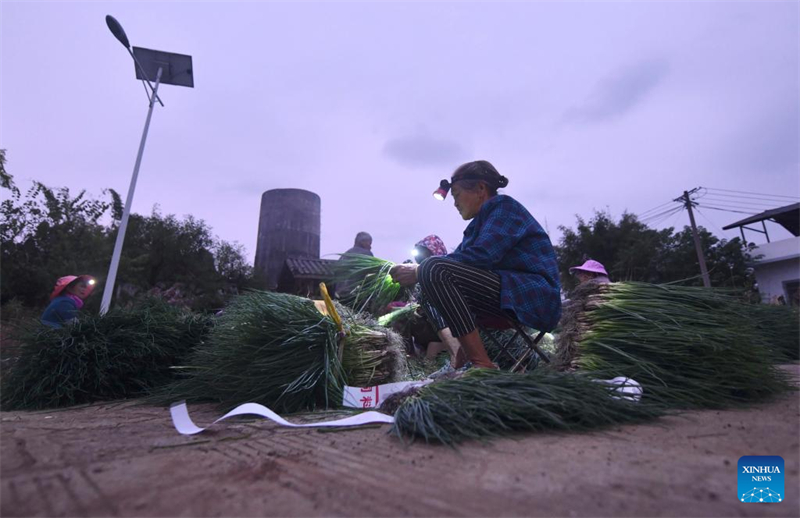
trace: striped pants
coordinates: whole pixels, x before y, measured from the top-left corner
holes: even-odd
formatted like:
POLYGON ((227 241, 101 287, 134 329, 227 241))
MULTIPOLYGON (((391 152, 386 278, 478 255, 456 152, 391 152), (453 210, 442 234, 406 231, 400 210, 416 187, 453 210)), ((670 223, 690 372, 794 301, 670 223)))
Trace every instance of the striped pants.
POLYGON ((422 293, 422 306, 426 311, 438 330, 448 327, 454 337, 464 336, 476 329, 475 316, 479 315, 508 316, 500 307, 500 277, 496 273, 467 265, 441 257, 430 257, 420 264, 417 271, 418 282, 422 293))

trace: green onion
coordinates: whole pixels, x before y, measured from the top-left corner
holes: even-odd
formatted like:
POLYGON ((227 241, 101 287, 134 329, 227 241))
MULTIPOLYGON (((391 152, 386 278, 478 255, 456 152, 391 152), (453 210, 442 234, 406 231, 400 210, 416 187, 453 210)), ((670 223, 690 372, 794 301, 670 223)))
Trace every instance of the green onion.
POLYGON ((137 397, 174 380, 175 374, 171 367, 184 361, 194 347, 203 342, 213 325, 213 317, 184 312, 157 299, 151 299, 131 309, 113 309, 104 316, 83 314, 74 322, 57 329, 44 326, 38 320, 29 322, 20 329, 18 354, 4 369, 2 381, 2 406, 3 410, 37 409, 69 406, 98 401, 137 397))
POLYGON ((797 362, 800 358, 800 311, 796 308, 789 306, 754 304, 749 307, 757 329, 767 347, 774 351, 777 362, 797 362))
POLYGON ((408 298, 408 291, 392 279, 389 272, 395 264, 391 262, 375 257, 357 254, 342 254, 340 259, 333 266, 335 283, 340 286, 352 287, 345 293, 339 293, 340 299, 344 304, 358 311, 367 311, 374 315, 378 315, 390 302, 408 298))
POLYGON ((311 300, 287 294, 254 291, 234 298, 223 314, 208 341, 196 350, 182 369, 185 377, 155 394, 151 401, 158 403, 169 403, 179 400, 216 402, 225 410, 246 402, 261 403, 281 413, 340 406, 343 385, 366 386, 396 381, 406 375, 407 367, 401 338, 391 331, 381 328, 364 316, 337 308, 343 318, 347 335, 341 345, 337 326, 330 317, 321 314, 311 300))
POLYGON ((768 398, 790 389, 786 375, 773 364, 774 354, 766 345, 752 318, 752 307, 739 301, 728 292, 703 288, 637 283, 590 284, 578 290, 564 311, 557 346, 557 363, 563 368, 590 371, 597 377, 611 378, 617 376, 630 377, 642 384, 648 397, 670 407, 685 408, 717 408, 768 398))
POLYGON ((378 324, 382 326, 389 327, 396 323, 408 318, 410 318, 419 307, 419 304, 415 303, 411 303, 381 316, 377 320, 378 324))
POLYGON ((402 395, 381 407, 381 411, 394 412, 393 433, 402 438, 421 438, 427 442, 438 442, 450 445, 468 439, 483 439, 515 432, 555 430, 578 431, 642 421, 662 415, 663 409, 655 404, 645 404, 615 397, 614 387, 596 381, 583 374, 565 374, 546 369, 538 369, 525 374, 517 374, 501 371, 475 369, 466 372, 461 378, 436 382, 402 395))

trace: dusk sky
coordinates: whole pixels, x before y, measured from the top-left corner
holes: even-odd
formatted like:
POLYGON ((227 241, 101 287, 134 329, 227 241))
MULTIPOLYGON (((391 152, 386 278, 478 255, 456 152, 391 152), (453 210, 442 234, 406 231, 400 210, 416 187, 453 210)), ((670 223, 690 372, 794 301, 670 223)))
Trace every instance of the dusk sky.
MULTIPOLYGON (((558 243, 560 225, 575 227, 575 215, 591 218, 594 209, 643 214, 697 186, 781 195, 774 203, 748 198, 720 200, 715 206, 749 213, 789 203, 800 196, 799 2, 439 2, 274 3, 270 2, 5 2, 0 6, 0 147, 7 149, 8 169, 23 190, 34 180, 100 196, 103 188, 114 188, 125 198, 147 110, 143 85, 135 80, 132 60, 107 29, 104 18, 109 13, 122 22, 132 45, 193 55, 196 88, 165 86, 159 91, 166 106, 155 109, 132 210, 147 215, 157 203, 163 214, 192 215, 205 220, 220 238, 244 244, 251 262, 255 252, 261 193, 274 188, 302 188, 318 193, 322 200, 322 255, 344 252, 361 229, 374 235, 374 254, 400 263, 418 239, 435 232, 453 249, 466 225, 451 203, 436 202, 430 193, 463 161, 489 159, 511 182, 505 192, 523 203, 558 243)), ((720 228, 746 216, 703 207, 702 198, 697 222, 723 238, 740 235, 720 228)), ((658 228, 689 224, 684 211, 650 220, 658 228)), ((786 237, 790 234, 772 224, 771 236, 786 237)))

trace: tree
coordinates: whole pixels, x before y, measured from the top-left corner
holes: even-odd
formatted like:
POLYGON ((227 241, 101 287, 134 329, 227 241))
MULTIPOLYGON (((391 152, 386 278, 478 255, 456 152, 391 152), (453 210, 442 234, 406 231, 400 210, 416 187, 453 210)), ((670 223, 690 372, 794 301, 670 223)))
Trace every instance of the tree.
MULTIPOLYGON (((16 299, 26 306, 43 307, 57 278, 68 274, 89 274, 98 279, 97 291, 102 291, 123 207, 120 196, 113 190, 104 191, 105 199, 93 199, 83 190, 74 197, 68 188, 54 189, 35 181, 24 196, 12 183, 10 198, 0 203, 0 237, 2 244, 0 251, 0 299, 3 303, 16 299)), ((246 262, 243 246, 219 239, 205 222, 190 216, 180 219, 173 215, 161 215, 157 209, 149 217, 131 213, 117 281, 116 303, 123 303, 154 289, 165 291, 178 286, 186 296, 182 301, 194 309, 201 310, 221 307, 227 297, 250 285, 253 270, 246 262)), ((94 296, 87 302, 87 311, 99 310, 100 296, 94 296)))
MULTIPOLYGON (((717 238, 702 226, 697 228, 702 248, 706 261, 712 287, 721 287, 738 288, 748 290, 753 288, 753 278, 747 274, 748 263, 753 259, 751 253, 755 245, 749 244, 743 245, 739 237, 729 240, 717 238)), ((663 277, 670 280, 691 279, 684 284, 702 286, 702 280, 699 276, 699 264, 690 226, 685 226, 682 230, 671 236, 670 245, 663 261, 663 277)))
POLYGON ((648 282, 658 282, 659 277, 658 268, 659 258, 666 246, 671 230, 656 231, 639 222, 635 215, 624 212, 618 224, 606 211, 598 211, 588 223, 578 215, 576 230, 561 226, 562 236, 559 244, 556 248, 564 287, 570 291, 578 281, 568 273, 569 267, 579 265, 589 258, 603 263, 613 281, 638 280, 648 282))
POLYGON ((214 236, 211 229, 205 222, 190 215, 181 220, 174 215, 162 215, 156 207, 149 217, 134 215, 130 218, 118 281, 141 290, 156 288, 163 291, 177 285, 182 289, 191 306, 195 308, 217 308, 222 306, 226 297, 250 285, 252 269, 246 262, 244 249, 240 244, 226 242, 214 236))
POLYGON ((2 280, 2 302, 18 297, 26 306, 39 305, 45 302, 57 278, 74 272, 89 274, 102 279, 102 272, 110 253, 106 234, 98 221, 108 208, 109 203, 89 198, 83 190, 74 198, 66 187, 55 190, 35 181, 24 197, 17 191, 0 205, 0 235, 2 242, 0 273, 2 280))
MULTIPOLYGON (((691 230, 688 226, 676 233, 673 228, 655 230, 640 222, 636 216, 625 212, 617 223, 608 212, 599 211, 587 222, 578 215, 576 229, 559 227, 563 234, 556 251, 558 255, 563 286, 568 291, 574 288, 578 280, 568 273, 569 267, 579 265, 588 259, 594 259, 604 264, 613 281, 637 281, 659 283, 682 281, 685 285, 703 285, 691 230)), ((718 238, 700 226, 698 230, 713 286, 738 288, 747 291, 751 290, 753 281, 746 272, 753 245, 743 246, 738 237, 731 240, 718 238)))
POLYGON ((215 246, 213 251, 216 270, 229 283, 238 285, 246 283, 253 275, 253 267, 246 263, 245 256, 246 251, 243 245, 236 243, 230 243, 223 241, 219 241, 215 246))
POLYGON ((5 167, 6 161, 6 149, 0 149, 0 188, 4 188, 8 189, 13 190, 15 189, 13 181, 13 177, 7 172, 5 167))

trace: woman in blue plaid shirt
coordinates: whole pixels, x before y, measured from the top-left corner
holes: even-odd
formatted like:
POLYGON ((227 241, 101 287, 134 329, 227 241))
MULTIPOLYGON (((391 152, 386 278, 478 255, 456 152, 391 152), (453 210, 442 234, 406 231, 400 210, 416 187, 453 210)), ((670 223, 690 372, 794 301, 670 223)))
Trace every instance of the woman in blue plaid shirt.
POLYGON ((442 181, 438 194, 442 200, 451 188, 456 208, 464 220, 471 220, 465 231, 462 243, 449 255, 427 258, 418 265, 396 265, 391 272, 393 278, 402 285, 409 286, 419 283, 423 296, 438 314, 435 319, 438 330, 448 326, 465 351, 467 360, 477 367, 496 368, 487 355, 475 322, 476 318, 498 316, 515 319, 525 325, 541 331, 549 331, 556 327, 561 313, 560 284, 555 252, 547 234, 524 206, 509 196, 496 192, 509 183, 488 161, 476 161, 462 165, 453 173, 450 182, 442 181))

